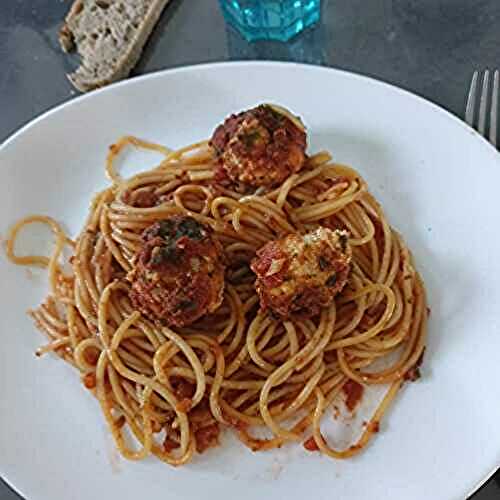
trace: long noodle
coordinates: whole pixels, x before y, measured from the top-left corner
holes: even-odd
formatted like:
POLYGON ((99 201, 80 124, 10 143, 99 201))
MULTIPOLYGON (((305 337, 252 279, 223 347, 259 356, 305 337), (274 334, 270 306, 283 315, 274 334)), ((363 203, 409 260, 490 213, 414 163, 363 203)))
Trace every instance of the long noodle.
POLYGON ((36 353, 54 352, 80 370, 84 385, 95 393, 120 453, 135 461, 151 454, 172 465, 180 465, 192 459, 195 449, 203 449, 204 434, 220 424, 235 429, 242 442, 254 450, 265 450, 307 437, 318 450, 333 458, 348 458, 365 448, 404 382, 420 363, 426 342, 427 307, 423 284, 401 237, 389 225, 381 209, 357 171, 331 162, 330 155, 323 152, 309 158, 304 170, 289 177, 279 189, 246 195, 212 187, 213 155, 205 141, 175 151, 131 137, 124 137, 110 148, 105 169, 112 185, 93 199, 87 221, 74 242, 52 218, 38 215, 25 218, 12 227, 7 243, 7 256, 13 263, 47 268, 50 279, 50 296, 31 315, 50 341, 36 353), (185 328, 160 327, 134 309, 128 297, 129 285, 125 274, 132 269, 142 231, 152 223, 176 213, 185 213, 212 227, 225 250, 228 262, 224 302, 217 312, 185 328), (347 228, 353 250, 352 271, 346 288, 319 317, 307 320, 281 321, 258 310, 258 301, 248 263, 263 243, 291 232, 302 232, 318 225, 347 228), (337 398, 348 379, 364 385, 388 384, 388 391, 358 441, 344 450, 335 450, 321 433, 320 424, 327 407, 337 398), (31 223, 47 224, 56 238, 52 256, 20 256, 14 252, 18 232, 31 223), (158 167, 124 180, 115 168, 115 158, 126 145, 149 149, 166 155, 158 167), (60 258, 65 246, 71 246, 73 275, 64 274, 60 258), (253 428, 263 426, 273 435, 267 439, 252 438, 253 428), (150 206, 138 206, 135 201, 145 194, 153 198, 150 206), (192 391, 188 397, 178 389, 183 384, 192 391), (379 359, 391 360, 382 366, 379 359))

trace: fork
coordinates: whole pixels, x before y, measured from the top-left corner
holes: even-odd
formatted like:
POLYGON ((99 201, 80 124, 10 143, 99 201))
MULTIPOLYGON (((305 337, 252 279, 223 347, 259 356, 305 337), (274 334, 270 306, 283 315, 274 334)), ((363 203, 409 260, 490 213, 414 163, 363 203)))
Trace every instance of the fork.
POLYGON ((465 115, 465 120, 468 125, 475 128, 482 136, 486 137, 493 146, 497 148, 497 132, 498 110, 499 86, 499 81, 500 75, 499 70, 495 70, 493 74, 493 83, 491 87, 490 82, 490 72, 487 68, 480 77, 480 72, 476 70, 473 75, 470 85, 467 101, 465 115), (479 80, 481 80, 481 90, 479 100, 479 105, 477 105, 478 87, 479 80), (489 114, 489 121, 488 134, 486 136, 487 120, 487 114, 489 114), (478 118, 474 127, 476 111, 478 106, 478 118), (488 112, 488 103, 489 105, 489 113, 488 112))

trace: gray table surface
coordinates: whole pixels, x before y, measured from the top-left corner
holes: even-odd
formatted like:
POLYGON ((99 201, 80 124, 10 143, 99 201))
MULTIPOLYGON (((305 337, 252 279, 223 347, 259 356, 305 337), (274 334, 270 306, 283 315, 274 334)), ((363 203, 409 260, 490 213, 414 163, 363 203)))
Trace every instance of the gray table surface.
MULTIPOLYGON (((196 63, 229 60, 256 59, 288 60, 337 67, 372 76, 412 91, 461 116, 463 112, 467 86, 474 68, 498 67, 500 51, 500 1, 491 0, 324 0, 321 24, 286 44, 267 42, 248 44, 236 33, 226 27, 215 0, 172 0, 156 28, 134 74, 196 63)), ((75 61, 61 53, 57 41, 57 31, 70 3, 64 0, 0 0, 0 143, 21 126, 43 112, 78 95, 71 87, 64 75, 75 66, 75 61)), ((500 472, 474 496, 474 500, 498 500, 500 496, 500 472)), ((20 499, 5 483, 0 482, 0 500, 20 499)))

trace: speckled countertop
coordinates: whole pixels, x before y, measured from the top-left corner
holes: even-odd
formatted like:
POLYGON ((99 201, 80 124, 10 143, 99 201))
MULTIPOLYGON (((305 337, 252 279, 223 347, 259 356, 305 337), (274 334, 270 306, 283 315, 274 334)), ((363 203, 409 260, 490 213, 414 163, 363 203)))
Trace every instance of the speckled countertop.
MULTIPOLYGON (((172 0, 162 17, 147 46, 145 53, 134 74, 196 63, 229 60, 256 59, 288 60, 337 67, 372 76, 412 91, 438 104, 459 116, 463 114, 467 86, 474 68, 500 67, 500 1, 491 0, 324 0, 321 24, 314 29, 305 32, 288 44, 265 42, 249 44, 225 25, 216 0, 172 0)), ((0 142, 37 115, 78 95, 66 80, 65 73, 74 67, 75 61, 62 54, 57 43, 57 30, 71 2, 64 0, 1 0, 0 8, 0 142)), ((474 496, 474 500, 498 500, 500 496, 500 472, 474 496)), ((0 481, 0 500, 19 500, 18 496, 0 481)))

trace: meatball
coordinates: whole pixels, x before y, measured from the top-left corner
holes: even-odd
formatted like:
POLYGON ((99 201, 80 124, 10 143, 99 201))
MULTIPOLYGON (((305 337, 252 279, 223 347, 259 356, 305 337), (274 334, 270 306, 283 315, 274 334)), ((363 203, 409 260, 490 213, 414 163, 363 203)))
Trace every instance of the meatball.
POLYGON ((215 311, 220 305, 223 299, 224 279, 223 250, 219 242, 212 236, 212 229, 198 222, 193 218, 184 216, 174 216, 165 220, 155 223, 143 232, 141 247, 136 256, 135 267, 128 277, 131 282, 130 298, 134 307, 147 317, 154 320, 161 320, 164 324, 181 327, 189 324, 206 314, 215 311))
POLYGON ((329 305, 346 284, 350 269, 351 249, 348 244, 348 233, 343 230, 336 230, 321 227, 304 235, 292 234, 278 240, 271 241, 258 250, 250 268, 257 274, 256 286, 262 310, 270 309, 275 315, 284 319, 295 317, 302 318, 309 318, 319 313, 321 308, 329 305))
POLYGON ((241 191, 245 191, 250 187, 271 187, 282 183, 288 176, 299 171, 305 163, 306 137, 305 129, 301 121, 286 110, 280 107, 271 105, 260 105, 255 108, 231 116, 215 129, 210 142, 218 157, 218 164, 215 177, 217 183, 231 186, 241 191))

